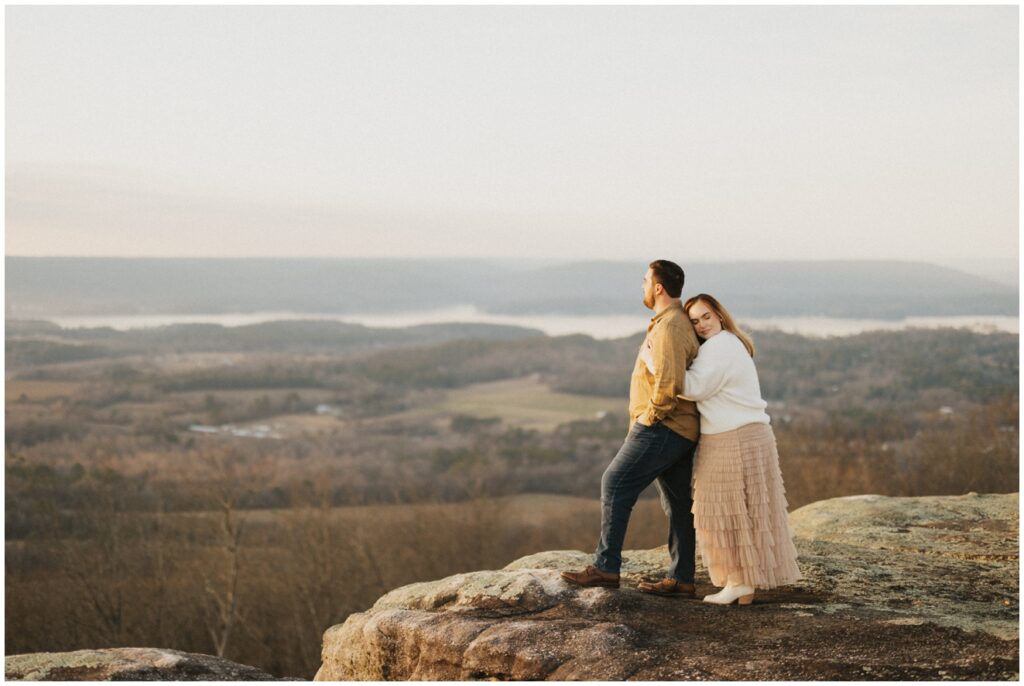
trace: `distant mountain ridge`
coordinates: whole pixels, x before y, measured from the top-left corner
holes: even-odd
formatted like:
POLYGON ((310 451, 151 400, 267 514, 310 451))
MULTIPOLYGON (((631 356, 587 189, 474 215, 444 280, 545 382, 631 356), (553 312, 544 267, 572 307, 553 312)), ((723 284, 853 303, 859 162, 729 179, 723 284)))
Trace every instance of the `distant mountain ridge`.
POLYGON ((13 319, 6 322, 6 365, 8 370, 42 364, 141 354, 176 352, 242 351, 247 352, 269 351, 308 354, 326 351, 351 353, 406 347, 430 346, 470 339, 476 341, 512 341, 543 336, 543 331, 522 327, 473 323, 438 323, 399 328, 372 328, 357 324, 320 320, 275 321, 228 327, 218 324, 186 323, 121 331, 108 327, 65 328, 45 320, 13 319))
MULTIPOLYGON (((563 313, 570 314, 646 314, 639 300, 645 263, 620 261, 586 262, 539 266, 495 259, 207 258, 107 258, 7 256, 6 263, 7 318, 79 314, 215 314, 276 311, 344 314, 374 312, 404 312, 471 304, 486 312, 509 314, 563 313)), ((735 312, 747 316, 820 316, 870 318, 957 315, 1017 315, 1019 291, 1012 286, 942 266, 910 261, 790 261, 778 262, 682 263, 687 275, 684 297, 705 291, 717 296, 735 312)))

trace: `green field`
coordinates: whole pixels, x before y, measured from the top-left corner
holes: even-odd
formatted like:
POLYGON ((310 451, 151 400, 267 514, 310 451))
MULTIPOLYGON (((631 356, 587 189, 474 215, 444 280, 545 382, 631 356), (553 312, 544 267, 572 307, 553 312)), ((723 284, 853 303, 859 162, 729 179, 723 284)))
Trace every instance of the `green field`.
POLYGON ((61 397, 71 397, 83 384, 72 381, 58 381, 11 379, 6 381, 5 388, 5 401, 9 403, 18 401, 23 394, 28 401, 43 401, 61 397))
POLYGON ((462 414, 481 418, 498 417, 507 425, 544 431, 551 431, 560 424, 581 419, 593 420, 605 413, 626 414, 628 402, 626 397, 601 397, 555 392, 535 377, 522 378, 475 385, 449 392, 444 399, 429 408, 437 412, 451 415, 462 414))

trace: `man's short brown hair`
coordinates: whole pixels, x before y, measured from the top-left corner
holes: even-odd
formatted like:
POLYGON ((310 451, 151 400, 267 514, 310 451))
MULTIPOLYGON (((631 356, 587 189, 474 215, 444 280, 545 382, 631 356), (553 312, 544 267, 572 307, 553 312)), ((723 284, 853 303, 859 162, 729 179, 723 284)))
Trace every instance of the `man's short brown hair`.
POLYGON ((678 298, 681 294, 685 279, 685 275, 683 269, 675 263, 667 260, 655 260, 648 265, 652 272, 653 282, 661 284, 668 295, 673 298, 678 298))

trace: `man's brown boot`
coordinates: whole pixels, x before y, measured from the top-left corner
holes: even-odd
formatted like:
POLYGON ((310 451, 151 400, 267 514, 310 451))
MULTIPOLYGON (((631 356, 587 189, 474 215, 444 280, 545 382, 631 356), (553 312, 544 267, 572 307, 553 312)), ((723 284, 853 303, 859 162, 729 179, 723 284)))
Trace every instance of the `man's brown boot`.
POLYGON ((674 579, 665 578, 655 582, 639 582, 638 588, 641 592, 664 596, 673 596, 694 599, 696 598, 695 584, 680 582, 674 579))
POLYGON ((581 572, 561 572, 561 577, 570 582, 582 586, 589 587, 598 586, 619 588, 620 576, 617 574, 611 574, 603 571, 593 565, 589 565, 581 572))

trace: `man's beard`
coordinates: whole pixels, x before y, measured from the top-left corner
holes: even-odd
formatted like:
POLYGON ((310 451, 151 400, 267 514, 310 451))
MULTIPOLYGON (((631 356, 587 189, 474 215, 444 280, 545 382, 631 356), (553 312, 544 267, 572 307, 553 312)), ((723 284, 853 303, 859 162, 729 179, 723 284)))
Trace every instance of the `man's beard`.
POLYGON ((653 294, 645 294, 643 300, 643 304, 649 309, 654 309, 655 302, 653 294))

